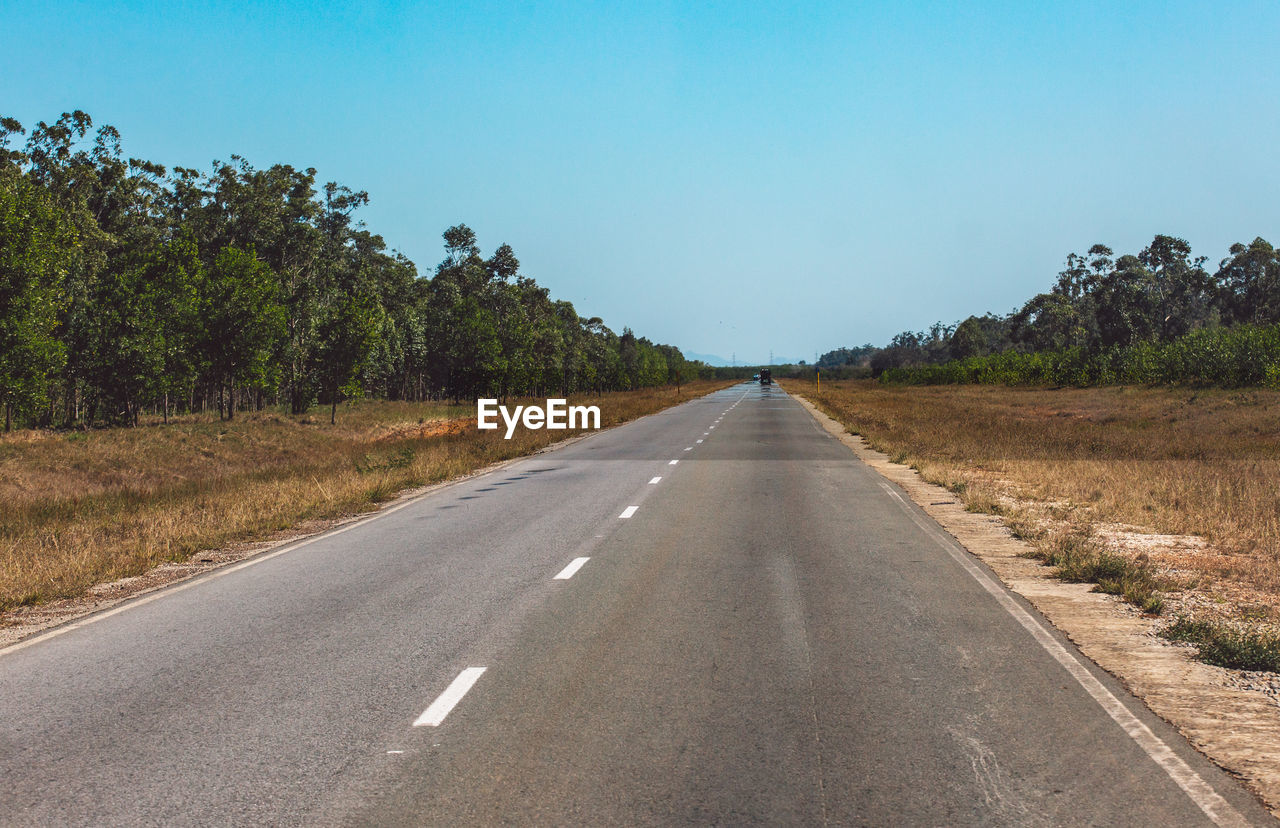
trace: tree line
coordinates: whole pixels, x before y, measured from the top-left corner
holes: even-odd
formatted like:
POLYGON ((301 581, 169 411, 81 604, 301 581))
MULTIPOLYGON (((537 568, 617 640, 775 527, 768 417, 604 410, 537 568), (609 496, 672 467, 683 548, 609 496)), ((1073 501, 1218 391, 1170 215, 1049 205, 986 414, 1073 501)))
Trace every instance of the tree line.
POLYGON ((295 415, 325 404, 363 395, 412 400, 600 392, 682 382, 707 367, 684 359, 678 348, 607 328, 600 318, 585 318, 522 273, 514 251, 505 243, 484 258, 472 230, 462 223, 444 232, 445 257, 429 278, 355 217, 369 194, 332 182, 318 186, 315 169, 279 164, 260 170, 238 155, 205 171, 125 157, 119 132, 77 111, 27 130, 15 118, 0 118, 0 397, 7 431, 16 423, 29 426, 134 425, 145 410, 164 414, 216 409, 225 419, 244 409, 283 404, 295 415))
POLYGON ((1207 257, 1194 257, 1186 240, 1159 234, 1143 251, 1117 256, 1106 245, 1096 244, 1084 254, 1070 254, 1050 291, 1040 293, 1009 314, 972 316, 952 326, 938 322, 926 330, 901 332, 886 346, 833 350, 819 359, 820 367, 861 364, 885 382, 972 382, 1088 385, 1118 383, 1190 383, 1232 386, 1280 384, 1280 252, 1262 238, 1233 245, 1214 271, 1206 268, 1207 257))

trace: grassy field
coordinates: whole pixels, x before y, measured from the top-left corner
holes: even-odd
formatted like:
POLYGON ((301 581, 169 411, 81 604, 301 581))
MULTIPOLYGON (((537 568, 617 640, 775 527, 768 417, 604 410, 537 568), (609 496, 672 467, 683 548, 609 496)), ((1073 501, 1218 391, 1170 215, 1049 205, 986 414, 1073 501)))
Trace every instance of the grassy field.
MULTIPOLYGON (((369 401, 341 407, 337 425, 329 426, 327 411, 297 418, 272 411, 238 415, 233 422, 220 422, 214 417, 193 417, 135 428, 71 432, 19 432, 0 438, 0 611, 81 594, 96 583, 139 574, 165 561, 182 561, 203 550, 265 536, 309 520, 331 518, 367 510, 405 489, 454 477, 498 461, 524 455, 568 436, 572 432, 521 429, 508 441, 498 432, 475 429, 475 407, 369 401)), ((600 406, 603 426, 620 424, 731 383, 706 381, 686 384, 680 393, 667 387, 570 399, 600 406)))
POLYGON ((824 382, 819 393, 810 382, 789 381, 788 390, 802 394, 877 449, 958 493, 971 510, 999 514, 1067 579, 1095 582, 1154 613, 1165 609, 1165 598, 1176 613, 1191 613, 1209 623, 1274 624, 1280 614, 1280 393, 1266 390, 1232 391, 1159 388, 1028 389, 980 386, 893 387, 866 381, 824 382))

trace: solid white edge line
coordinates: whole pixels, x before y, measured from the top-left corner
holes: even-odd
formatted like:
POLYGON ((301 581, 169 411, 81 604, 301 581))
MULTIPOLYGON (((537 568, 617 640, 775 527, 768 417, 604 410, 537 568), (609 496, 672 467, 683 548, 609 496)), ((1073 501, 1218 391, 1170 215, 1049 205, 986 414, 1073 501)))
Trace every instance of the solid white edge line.
POLYGON ((54 628, 46 632, 19 641, 0 649, 0 657, 101 621, 123 612, 145 605, 160 599, 278 557, 313 543, 345 533, 417 503, 433 491, 371 514, 367 517, 312 537, 306 538, 273 551, 252 557, 241 562, 224 568, 216 569, 205 575, 201 575, 137 598, 125 601, 115 607, 54 628))
POLYGON ((1046 651, 1068 671, 1071 675, 1108 714, 1167 774, 1217 826, 1238 826, 1249 825, 1245 818, 1207 783, 1140 720, 1083 665, 1080 660, 1060 643, 1003 588, 972 560, 970 554, 938 529, 921 519, 900 494, 888 483, 879 480, 879 485, 896 500, 913 522, 934 540, 1011 615, 1019 622, 1046 651))
POLYGON ((619 516, 620 519, 627 519, 633 516, 638 509, 638 506, 633 505, 626 508, 619 516))
POLYGON ((661 476, 654 476, 649 482, 650 485, 659 483, 662 478, 661 476))
POLYGON ((485 671, 486 667, 469 667, 462 671, 445 690, 413 723, 413 727, 426 726, 439 726, 472 687, 485 671))
POLYGON ((559 580, 568 580, 591 558, 587 557, 578 557, 571 562, 552 579, 559 580))

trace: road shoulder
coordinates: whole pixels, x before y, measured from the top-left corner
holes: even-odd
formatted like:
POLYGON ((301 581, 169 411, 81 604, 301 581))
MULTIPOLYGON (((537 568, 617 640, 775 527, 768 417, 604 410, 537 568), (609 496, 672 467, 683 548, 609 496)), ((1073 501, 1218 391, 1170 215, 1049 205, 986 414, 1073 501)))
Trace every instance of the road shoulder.
POLYGON ((38 637, 43 638, 60 628, 83 624, 94 616, 113 612, 125 605, 162 591, 188 586, 196 579, 216 577, 218 573, 301 546, 350 527, 376 518, 446 488, 490 474, 531 457, 554 451, 698 399, 715 391, 708 391, 675 404, 601 429, 574 435, 539 448, 528 454, 496 462, 439 482, 403 490, 370 510, 309 520, 270 535, 200 552, 181 562, 166 562, 138 575, 97 584, 81 595, 18 608, 0 614, 0 654, 19 645, 26 646, 38 637))
POLYGON ((1092 592, 1089 585, 1067 583, 1052 577, 1047 568, 1029 557, 1030 546, 1013 537, 998 517, 966 511, 959 498, 941 486, 925 482, 913 468, 892 462, 798 394, 792 394, 820 425, 852 450, 858 458, 902 490, 973 555, 986 564, 1012 590, 1025 598, 1089 658, 1114 676, 1147 707, 1177 729, 1197 750, 1244 782, 1276 816, 1280 818, 1280 707, 1260 692, 1226 686, 1228 671, 1192 660, 1188 648, 1171 644, 1155 635, 1160 624, 1111 596, 1092 592))

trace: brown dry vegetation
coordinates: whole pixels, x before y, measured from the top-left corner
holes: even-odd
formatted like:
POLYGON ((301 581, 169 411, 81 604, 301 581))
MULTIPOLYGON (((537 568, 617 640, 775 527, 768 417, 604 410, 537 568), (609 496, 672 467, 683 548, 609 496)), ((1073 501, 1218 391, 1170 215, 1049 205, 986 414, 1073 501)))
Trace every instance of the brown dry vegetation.
MULTIPOLYGON (((319 416, 292 417, 273 412, 240 415, 229 423, 202 416, 130 429, 65 432, 19 432, 0 439, 0 611, 79 594, 97 583, 142 573, 163 562, 184 560, 201 551, 267 535, 312 519, 331 518, 367 510, 404 489, 448 479, 493 463, 527 454, 568 436, 572 432, 521 429, 508 441, 498 432, 475 429, 474 407, 371 401, 345 407, 336 426, 319 416)), ((617 424, 728 385, 724 382, 700 381, 676 388, 653 388, 570 400, 600 406, 602 427, 617 424)))
POLYGON ((1235 391, 1152 388, 1030 389, 977 386, 887 387, 868 381, 824 382, 819 393, 809 384, 792 380, 786 388, 808 398, 878 450, 919 470, 924 478, 958 492, 971 510, 1002 514, 1012 529, 1050 556, 1083 539, 1110 555, 1122 556, 1159 574, 1161 586, 1177 593, 1175 610, 1224 619, 1275 621, 1280 596, 1280 392, 1259 390, 1235 391))

